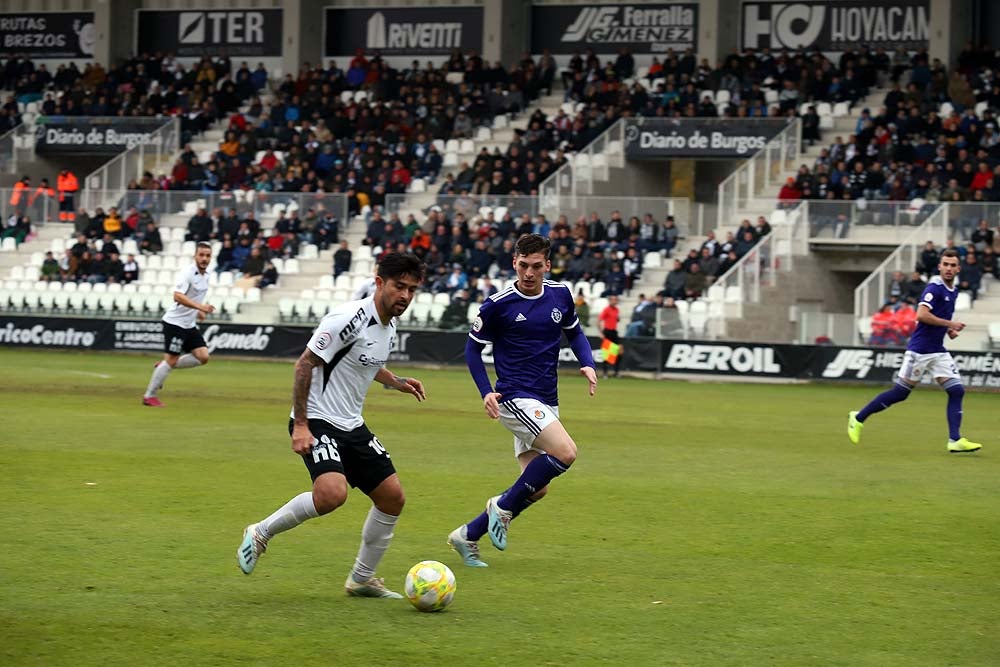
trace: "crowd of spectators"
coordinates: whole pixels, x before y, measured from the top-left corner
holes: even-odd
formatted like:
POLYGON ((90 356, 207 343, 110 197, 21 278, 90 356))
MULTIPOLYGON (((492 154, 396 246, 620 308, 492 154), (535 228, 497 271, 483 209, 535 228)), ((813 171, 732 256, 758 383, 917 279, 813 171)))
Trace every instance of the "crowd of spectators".
MULTIPOLYGON (((832 226, 834 235, 843 235, 851 222, 877 222, 877 214, 866 204, 874 200, 909 201, 926 210, 935 202, 1000 202, 1000 130, 995 112, 1000 108, 1000 82, 997 59, 991 49, 979 50, 969 47, 958 60, 958 67, 949 72, 939 60, 930 61, 922 52, 899 64, 896 79, 879 108, 862 108, 852 135, 837 138, 809 165, 803 165, 781 190, 778 197, 784 201, 815 200, 829 201, 831 205, 816 210, 817 230, 832 226)), ((961 213, 956 221, 957 230, 965 241, 981 217, 974 211, 961 213)))
POLYGON ((334 60, 325 67, 305 65, 296 76, 289 74, 274 90, 273 96, 253 96, 244 112, 231 114, 228 127, 217 152, 205 160, 188 147, 171 172, 169 188, 220 191, 244 189, 259 192, 324 192, 348 194, 351 214, 357 214, 364 206, 381 207, 387 194, 405 192, 415 177, 434 182, 443 166, 443 156, 435 144, 436 140, 470 138, 478 126, 491 124, 495 115, 519 113, 540 91, 534 65, 517 66, 507 71, 499 63, 489 66, 474 52, 463 54, 456 51, 442 68, 422 67, 415 61, 409 69, 393 69, 377 54, 370 57, 359 51, 343 70, 334 60))
POLYGON ((512 278, 513 243, 523 233, 538 233, 552 241, 550 279, 570 282, 587 281, 605 284, 600 296, 618 295, 627 292, 641 274, 645 252, 670 252, 676 244, 680 234, 672 215, 657 221, 651 213, 625 219, 619 211, 612 211, 604 221, 597 211, 572 223, 564 215, 551 222, 544 216, 506 211, 498 221, 492 211, 484 216, 476 215, 470 221, 462 211, 447 211, 436 205, 428 212, 426 221, 421 224, 411 214, 404 223, 395 213, 384 219, 380 212, 373 213, 363 243, 386 252, 394 250, 408 250, 420 256, 427 265, 428 275, 427 286, 433 293, 444 292, 454 295, 476 284, 480 278, 512 278))
POLYGON ((228 57, 204 58, 191 66, 179 61, 172 54, 144 53, 106 67, 98 62, 84 63, 82 71, 74 61, 59 65, 53 73, 44 63, 36 63, 29 58, 15 57, 8 59, 0 70, 1 88, 14 91, 14 96, 5 101, 4 110, 8 116, 19 111, 17 104, 37 103, 39 113, 46 115, 83 116, 149 116, 170 115, 180 117, 182 133, 187 139, 207 129, 210 124, 238 110, 240 104, 267 87, 268 74, 261 63, 253 71, 245 61, 236 70, 228 57))
POLYGON ((691 248, 684 259, 675 259, 671 271, 667 274, 662 290, 657 294, 666 299, 678 300, 699 299, 715 281, 724 274, 761 240, 771 232, 771 227, 764 216, 759 216, 755 224, 745 218, 734 232, 727 232, 724 240, 717 239, 714 231, 709 231, 706 239, 698 249, 691 248))

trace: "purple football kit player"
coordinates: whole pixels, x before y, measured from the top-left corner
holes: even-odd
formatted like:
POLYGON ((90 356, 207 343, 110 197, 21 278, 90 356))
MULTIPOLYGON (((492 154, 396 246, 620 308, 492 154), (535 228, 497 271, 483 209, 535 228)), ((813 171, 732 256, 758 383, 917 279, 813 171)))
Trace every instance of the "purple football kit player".
POLYGON ((590 396, 594 396, 597 380, 591 348, 577 318, 572 292, 562 283, 543 279, 550 268, 550 242, 542 236, 526 233, 515 244, 513 263, 517 278, 515 283, 485 300, 472 326, 466 346, 466 361, 483 400, 483 407, 490 418, 497 419, 513 434, 515 454, 522 473, 507 491, 488 500, 485 512, 450 533, 448 542, 470 567, 487 567, 480 557, 478 540, 486 533, 497 550, 505 550, 507 542, 507 530, 512 519, 545 495, 550 481, 568 470, 577 457, 577 446, 559 420, 557 384, 560 344, 564 333, 580 365, 580 372, 588 379, 590 396), (487 345, 491 345, 497 384, 492 386, 481 355, 487 345))
POLYGON ((954 340, 966 325, 953 319, 958 288, 956 282, 959 269, 958 252, 948 249, 940 256, 939 275, 931 278, 921 295, 917 310, 917 325, 907 347, 897 379, 893 387, 880 394, 858 412, 849 412, 848 437, 855 444, 859 443, 863 425, 868 417, 908 398, 912 389, 926 372, 945 389, 948 396, 947 415, 949 434, 947 450, 952 453, 966 453, 980 450, 981 444, 970 441, 961 435, 962 408, 964 389, 960 375, 951 354, 944 347, 943 341, 945 334, 954 340))

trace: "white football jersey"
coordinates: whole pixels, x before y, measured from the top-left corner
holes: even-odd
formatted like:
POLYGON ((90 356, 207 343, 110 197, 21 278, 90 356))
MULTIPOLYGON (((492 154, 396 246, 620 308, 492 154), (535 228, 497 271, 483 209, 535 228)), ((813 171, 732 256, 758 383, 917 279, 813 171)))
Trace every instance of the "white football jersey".
MULTIPOLYGON (((179 271, 176 277, 173 292, 180 292, 195 302, 204 303, 209 289, 209 274, 198 272, 197 264, 193 263, 186 268, 179 271)), ((161 319, 165 322, 186 329, 193 328, 196 324, 198 310, 184 306, 175 301, 161 319)))
POLYGON ((307 405, 307 418, 325 420, 341 430, 351 430, 363 425, 362 409, 365 397, 378 370, 384 366, 395 341, 396 322, 394 318, 384 327, 378 316, 373 296, 363 300, 353 301, 337 306, 323 318, 307 344, 307 348, 322 359, 325 364, 314 368, 307 405))

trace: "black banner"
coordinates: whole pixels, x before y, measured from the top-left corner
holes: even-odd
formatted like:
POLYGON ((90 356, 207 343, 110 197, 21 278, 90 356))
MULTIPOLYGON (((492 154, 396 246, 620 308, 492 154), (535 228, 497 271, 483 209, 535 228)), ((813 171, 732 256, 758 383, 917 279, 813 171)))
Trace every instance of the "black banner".
POLYGON ((764 148, 768 142, 787 126, 787 121, 782 119, 706 119, 630 118, 625 130, 626 144, 626 157, 630 160, 653 160, 683 157, 712 158, 747 158, 764 148))
POLYGON ((743 48, 802 49, 835 52, 856 48, 863 44, 871 48, 883 47, 891 51, 900 46, 910 51, 929 47, 929 0, 809 0, 805 2, 743 2, 741 44, 743 48))
POLYGON ((141 9, 136 11, 136 53, 151 52, 171 52, 180 57, 224 56, 237 57, 281 57, 283 38, 283 10, 277 9, 162 10, 141 9))
MULTIPOLYGON (((902 363, 904 350, 898 349, 704 341, 640 339, 623 339, 622 369, 670 375, 674 374, 853 382, 891 383, 902 363)), ((162 322, 157 320, 105 319, 31 316, 0 316, 0 346, 162 352, 163 348, 162 322)), ((295 358, 301 354, 312 332, 311 326, 255 325, 210 322, 198 325, 211 353, 240 356, 295 358)), ((393 363, 426 363, 442 365, 464 365, 465 333, 418 330, 400 330, 389 360, 393 363)), ((951 353, 967 387, 1000 389, 1000 356, 987 352, 958 351, 951 353)), ((564 340, 559 363, 564 369, 578 368, 578 362, 564 340)), ((599 338, 589 337, 595 361, 602 361, 599 338)), ((492 364, 492 350, 488 345, 483 352, 484 362, 492 364)), ((934 379, 924 376, 923 383, 930 384, 934 379)))
POLYGON ((434 6, 430 7, 382 7, 345 9, 326 7, 324 17, 324 57, 354 55, 358 48, 370 53, 377 51, 383 55, 447 55, 454 49, 466 50, 471 49, 481 53, 483 48, 483 7, 434 6))
POLYGON ((5 58, 21 55, 36 59, 51 59, 94 58, 97 38, 93 12, 33 12, 29 13, 0 14, 0 57, 5 58))
POLYGON ((148 118, 87 117, 44 116, 37 119, 35 152, 48 154, 85 153, 89 155, 98 154, 114 155, 140 144, 155 148, 164 138, 156 131, 165 125, 167 120, 148 118))
POLYGON ((599 54, 616 54, 620 48, 627 47, 635 54, 661 54, 671 50, 678 52, 697 48, 698 8, 697 3, 671 4, 606 4, 597 3, 569 5, 532 5, 531 50, 536 54, 547 48, 554 54, 568 54, 590 49, 599 54))

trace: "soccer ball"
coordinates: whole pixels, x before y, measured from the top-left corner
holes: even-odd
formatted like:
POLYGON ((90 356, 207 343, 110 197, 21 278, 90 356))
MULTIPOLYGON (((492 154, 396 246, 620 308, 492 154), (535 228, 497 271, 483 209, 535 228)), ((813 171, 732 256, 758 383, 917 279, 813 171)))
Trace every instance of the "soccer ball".
POLYGON ((410 569, 406 576, 404 587, 406 597, 417 610, 424 612, 432 612, 441 611, 451 603, 456 590, 456 582, 454 574, 447 566, 440 562, 428 560, 419 562, 410 569))

